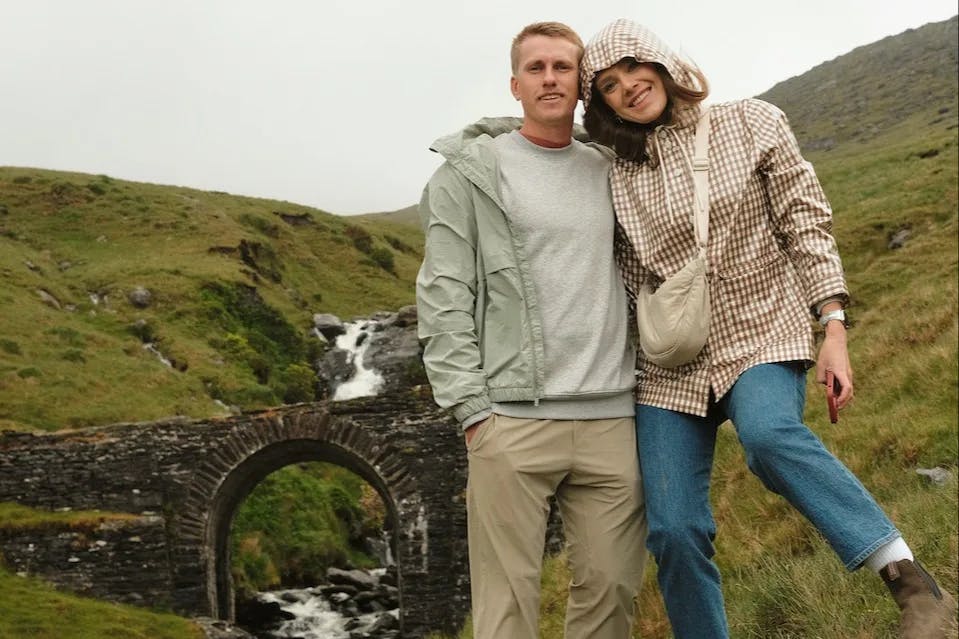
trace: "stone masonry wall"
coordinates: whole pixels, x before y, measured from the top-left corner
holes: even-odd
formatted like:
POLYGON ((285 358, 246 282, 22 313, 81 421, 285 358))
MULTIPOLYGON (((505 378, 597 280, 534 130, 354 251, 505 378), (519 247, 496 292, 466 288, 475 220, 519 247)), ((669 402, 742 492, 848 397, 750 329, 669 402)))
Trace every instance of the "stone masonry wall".
POLYGON ((418 637, 429 631, 452 631, 458 628, 469 609, 465 509, 466 462, 461 432, 446 414, 437 410, 428 393, 415 390, 345 402, 299 405, 221 419, 202 420, 172 419, 149 423, 125 424, 58 433, 0 433, 0 499, 40 508, 94 509, 139 515, 133 523, 110 523, 87 531, 51 530, 0 533, 0 552, 13 570, 44 577, 72 590, 111 600, 166 606, 187 614, 222 616, 224 598, 232 595, 215 575, 223 575, 222 537, 228 532, 230 509, 243 495, 224 495, 223 487, 240 486, 243 491, 284 465, 310 460, 333 461, 363 476, 379 490, 396 518, 395 538, 405 636, 418 637))
POLYGON ((125 603, 155 607, 170 607, 172 585, 167 577, 169 573, 165 532, 162 517, 144 516, 131 521, 107 521, 87 528, 53 527, 21 531, 0 531, 0 552, 7 567, 18 574, 36 576, 82 595, 125 603))

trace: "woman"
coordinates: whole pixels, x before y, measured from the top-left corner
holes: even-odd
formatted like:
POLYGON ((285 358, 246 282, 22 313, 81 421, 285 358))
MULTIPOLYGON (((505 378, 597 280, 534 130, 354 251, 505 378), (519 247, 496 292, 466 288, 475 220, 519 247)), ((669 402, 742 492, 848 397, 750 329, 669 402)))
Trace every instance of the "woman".
MULTIPOLYGON (((657 560, 659 584, 676 638, 695 639, 728 637, 719 572, 712 560, 715 526, 709 502, 709 482, 718 425, 732 420, 752 471, 770 489, 782 495, 817 527, 849 570, 865 565, 883 576, 902 612, 901 636, 913 638, 945 637, 956 602, 918 564, 897 530, 860 483, 802 422, 805 397, 805 369, 815 363, 819 383, 830 370, 841 388, 837 401, 840 408, 852 399, 854 387, 847 351, 843 307, 849 298, 831 226, 831 210, 810 164, 804 161, 782 111, 760 100, 744 100, 711 106, 709 134, 709 206, 707 259, 712 310, 707 343, 693 361, 667 370, 641 356, 636 421, 649 524, 648 546, 657 560), (809 312, 819 319, 826 333, 817 359, 813 350, 809 312)), ((617 157, 610 178, 619 227, 617 255, 628 288, 633 295, 644 285, 656 288, 698 253, 691 215, 695 193, 692 172, 693 140, 708 89, 702 72, 673 53, 652 32, 628 20, 617 20, 598 33, 587 46, 581 70, 586 126, 591 138, 616 150, 617 157)))

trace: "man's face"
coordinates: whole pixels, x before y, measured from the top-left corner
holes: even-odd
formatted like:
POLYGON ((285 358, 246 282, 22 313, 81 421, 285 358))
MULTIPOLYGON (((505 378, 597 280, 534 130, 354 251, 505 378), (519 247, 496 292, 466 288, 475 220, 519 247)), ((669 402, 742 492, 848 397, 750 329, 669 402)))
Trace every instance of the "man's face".
POLYGON ((517 68, 511 80, 511 90, 515 98, 521 101, 524 114, 525 126, 531 126, 537 129, 571 125, 578 97, 578 46, 563 38, 533 34, 520 43, 517 68))

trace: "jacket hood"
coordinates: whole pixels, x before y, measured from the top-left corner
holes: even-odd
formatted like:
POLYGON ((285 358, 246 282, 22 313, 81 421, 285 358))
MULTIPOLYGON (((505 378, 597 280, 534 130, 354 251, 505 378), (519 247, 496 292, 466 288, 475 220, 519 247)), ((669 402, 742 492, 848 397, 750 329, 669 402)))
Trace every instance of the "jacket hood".
POLYGON ((621 18, 611 23, 598 32, 586 45, 580 71, 581 91, 584 108, 588 108, 593 80, 597 73, 615 64, 624 58, 632 57, 641 62, 649 62, 662 64, 676 82, 688 87, 701 88, 698 80, 688 70, 691 64, 668 47, 662 40, 646 27, 630 20, 621 18))
MULTIPOLYGON (((431 150, 440 154, 449 160, 454 160, 466 153, 473 143, 491 139, 518 129, 522 126, 523 119, 516 117, 491 117, 481 119, 457 132, 439 138, 430 146, 431 150)), ((589 141, 588 135, 582 125, 574 124, 572 138, 584 143, 589 141)))
POLYGON ((508 133, 522 126, 522 119, 515 117, 493 117, 491 118, 484 118, 454 133, 443 136, 434 141, 430 149, 442 155, 448 159, 453 159, 463 153, 469 145, 483 138, 494 138, 500 135, 508 133))

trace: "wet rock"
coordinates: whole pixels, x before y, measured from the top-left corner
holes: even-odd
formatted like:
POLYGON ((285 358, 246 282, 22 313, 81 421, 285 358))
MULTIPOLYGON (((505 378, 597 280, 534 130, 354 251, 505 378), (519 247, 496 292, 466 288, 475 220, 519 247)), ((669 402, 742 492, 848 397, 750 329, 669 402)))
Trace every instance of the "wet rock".
POLYGON ((396 315, 396 325, 401 327, 414 326, 417 322, 417 309, 415 305, 409 305, 400 308, 396 315))
POLYGON ((314 364, 318 383, 317 392, 317 397, 331 397, 337 387, 351 378, 356 372, 356 367, 350 352, 335 347, 326 351, 322 358, 314 364))
POLYGON ((360 590, 374 589, 377 584, 376 578, 366 571, 360 570, 344 570, 336 568, 328 568, 326 577, 331 584, 343 584, 353 586, 360 590))
POLYGON ((207 617, 197 617, 192 620, 203 630, 205 639, 255 639, 255 637, 246 631, 224 620, 218 620, 207 617))
POLYGON ((405 322, 396 321, 371 335, 369 347, 365 354, 364 363, 366 367, 376 370, 384 378, 383 393, 407 389, 426 382, 425 371, 422 366, 421 349, 417 336, 415 322, 410 325, 408 318, 405 322))
POLYGON ((318 313, 313 315, 313 324, 315 329, 329 341, 333 341, 338 336, 345 332, 345 326, 341 319, 335 315, 326 313, 318 313))
POLYGON ((238 598, 236 602, 236 623, 256 634, 278 627, 284 621, 294 619, 295 615, 282 609, 281 604, 275 601, 264 601, 258 598, 244 599, 238 598))

